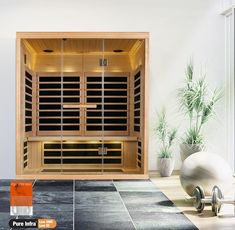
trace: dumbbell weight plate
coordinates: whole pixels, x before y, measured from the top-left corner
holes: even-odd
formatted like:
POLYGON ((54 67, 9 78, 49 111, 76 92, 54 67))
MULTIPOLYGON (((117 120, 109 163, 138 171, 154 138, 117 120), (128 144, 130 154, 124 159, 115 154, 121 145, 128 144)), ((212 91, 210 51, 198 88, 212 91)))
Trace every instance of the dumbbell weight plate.
POLYGON ((219 203, 219 200, 223 199, 223 195, 222 192, 218 186, 214 186, 212 192, 212 210, 215 214, 217 216, 221 208, 221 203, 219 203))
POLYGON ((195 198, 193 202, 194 207, 196 208, 199 213, 200 213, 204 210, 205 204, 200 201, 205 198, 205 195, 203 190, 202 187, 198 186, 194 189, 193 196, 195 198))

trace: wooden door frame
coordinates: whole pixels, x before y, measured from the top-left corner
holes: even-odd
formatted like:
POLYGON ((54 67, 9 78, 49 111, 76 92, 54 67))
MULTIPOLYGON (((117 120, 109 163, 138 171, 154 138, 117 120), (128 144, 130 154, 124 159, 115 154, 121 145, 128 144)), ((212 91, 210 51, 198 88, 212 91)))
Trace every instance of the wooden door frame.
POLYGON ((149 32, 17 32, 16 35, 16 178, 36 178, 41 179, 45 178, 58 179, 74 179, 78 178, 91 179, 105 179, 103 178, 112 179, 139 179, 148 178, 148 114, 149 106, 148 108, 149 76, 149 32), (23 144, 24 123, 23 119, 24 115, 24 107, 22 104, 24 97, 22 93, 22 87, 24 86, 22 80, 22 51, 21 49, 22 39, 33 39, 37 39, 47 39, 77 38, 92 39, 143 39, 145 46, 145 52, 144 73, 145 77, 144 92, 144 129, 143 133, 144 143, 144 157, 143 174, 109 175, 64 175, 60 176, 56 175, 31 175, 23 174, 22 159, 23 154, 23 149, 22 142, 23 144))

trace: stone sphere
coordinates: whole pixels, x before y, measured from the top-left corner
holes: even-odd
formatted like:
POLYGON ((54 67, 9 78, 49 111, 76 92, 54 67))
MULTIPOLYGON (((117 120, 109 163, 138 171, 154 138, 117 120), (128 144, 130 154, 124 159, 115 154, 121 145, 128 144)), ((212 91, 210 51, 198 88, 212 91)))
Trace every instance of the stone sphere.
POLYGON ((204 189, 205 195, 211 195, 214 185, 217 185, 222 191, 224 193, 230 189, 232 185, 233 180, 232 171, 228 164, 223 158, 216 154, 208 152, 198 152, 191 155, 185 159, 181 168, 180 177, 180 181, 183 188, 188 195, 192 196, 194 190, 196 186, 200 186, 204 189))

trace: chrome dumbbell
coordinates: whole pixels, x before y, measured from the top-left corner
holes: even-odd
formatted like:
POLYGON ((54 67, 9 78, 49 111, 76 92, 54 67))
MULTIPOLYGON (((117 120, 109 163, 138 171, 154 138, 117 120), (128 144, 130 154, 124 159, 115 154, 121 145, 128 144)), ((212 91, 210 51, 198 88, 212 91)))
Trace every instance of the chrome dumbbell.
POLYGON ((203 189, 201 186, 197 186, 194 190, 193 196, 191 199, 193 202, 194 207, 196 208, 199 213, 200 213, 204 210, 205 204, 211 204, 212 210, 215 214, 217 216, 220 211, 222 204, 230 204, 235 205, 235 200, 233 199, 224 199, 221 189, 217 186, 214 186, 212 192, 212 196, 208 196, 206 197, 203 189))
POLYGON ((203 189, 201 186, 196 186, 195 190, 194 188, 193 196, 191 198, 192 202, 193 200, 193 205, 197 210, 200 213, 204 210, 205 204, 211 204, 212 200, 212 198, 210 196, 206 197, 203 189))
POLYGON ((233 199, 225 199, 223 196, 222 192, 218 186, 214 186, 213 188, 212 197, 212 210, 215 214, 217 216, 220 211, 222 204, 231 204, 235 206, 235 200, 233 199))

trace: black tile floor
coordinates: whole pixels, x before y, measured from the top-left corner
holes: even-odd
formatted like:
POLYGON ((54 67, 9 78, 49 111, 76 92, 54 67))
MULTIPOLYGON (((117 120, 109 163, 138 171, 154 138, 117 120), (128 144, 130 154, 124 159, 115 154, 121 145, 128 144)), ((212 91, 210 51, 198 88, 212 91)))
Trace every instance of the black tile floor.
MULTIPOLYGON (((124 181, 126 180, 90 181, 83 180, 77 181, 55 181, 37 180, 34 184, 34 191, 33 204, 34 214, 33 218, 52 218, 57 220, 57 229, 60 230, 64 229, 69 230, 130 230, 134 229, 143 230, 156 230, 160 229, 185 230, 192 230, 197 229, 173 204, 162 192, 158 190, 154 184, 148 180, 142 180, 124 181)), ((10 182, 7 180, 0 180, 0 229, 9 229, 8 224, 9 220, 13 218, 9 214, 9 186, 10 182)))

